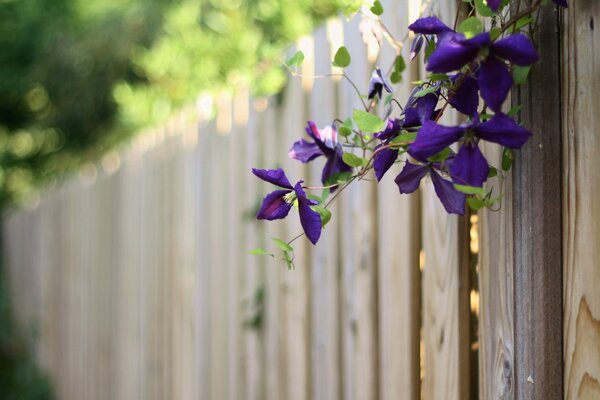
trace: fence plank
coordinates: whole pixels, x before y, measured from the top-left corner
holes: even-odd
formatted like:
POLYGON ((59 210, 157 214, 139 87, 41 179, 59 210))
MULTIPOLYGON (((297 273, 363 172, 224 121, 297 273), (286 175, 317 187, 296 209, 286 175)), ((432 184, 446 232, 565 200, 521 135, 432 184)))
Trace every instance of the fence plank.
POLYGON ((550 400, 561 398, 563 390, 562 313, 561 196, 557 195, 561 190, 561 113, 560 71, 560 57, 557 33, 558 23, 554 7, 543 7, 539 14, 538 29, 534 36, 543 63, 533 64, 529 82, 513 92, 513 101, 517 104, 522 104, 521 121, 524 125, 532 128, 533 136, 516 155, 513 172, 513 195, 515 286, 515 394, 518 399, 541 398, 550 400))
MULTIPOLYGON (((372 205, 377 203, 375 183, 368 181, 351 184, 340 200, 341 229, 343 274, 342 295, 342 337, 343 343, 342 366, 343 376, 342 391, 344 399, 367 399, 378 398, 378 367, 377 292, 376 210, 372 205)), ((359 32, 360 14, 344 25, 344 41, 354 61, 345 71, 364 93, 366 91, 372 68, 367 58, 367 53, 359 32)), ((353 108, 362 108, 362 104, 350 84, 345 83, 340 86, 340 115, 344 118, 352 115, 353 108)), ((368 179, 374 179, 371 174, 368 179)))
MULTIPOLYGON (((469 339, 469 281, 467 240, 468 236, 468 222, 466 218, 448 215, 439 201, 430 182, 422 186, 422 231, 425 260, 423 276, 423 319, 424 365, 423 393, 425 399, 445 398, 450 399, 468 399, 470 380, 469 339)), ((453 26, 457 11, 457 2, 439 2, 432 5, 434 10, 447 25, 453 26)), ((456 112, 446 112, 439 123, 446 125, 456 125, 460 122, 456 112)))
MULTIPOLYGON (((309 296, 310 284, 309 280, 311 267, 306 238, 301 238, 293 242, 295 270, 282 272, 282 299, 281 303, 283 308, 282 345, 287 351, 282 379, 287 382, 286 390, 284 398, 301 400, 311 398, 310 393, 311 370, 310 357, 310 341, 309 296)), ((305 177, 306 167, 301 163, 286 156, 293 142, 299 139, 303 133, 305 110, 305 99, 306 95, 302 89, 300 78, 290 78, 284 93, 284 99, 281 109, 278 131, 282 138, 278 152, 283 159, 283 168, 288 176, 293 181, 305 177)), ((284 238, 288 241, 303 231, 297 215, 289 215, 284 224, 284 238)), ((312 62, 312 53, 305 48, 306 62, 312 62)), ((297 213, 294 209, 291 213, 297 213)))
POLYGON ((591 399, 600 398, 600 292, 597 287, 600 280, 600 248, 596 245, 600 240, 600 226, 598 215, 600 204, 600 161, 597 157, 600 153, 599 125, 597 117, 600 106, 600 96, 597 90, 598 67, 600 63, 600 41, 593 25, 600 20, 600 2, 588 0, 569 3, 569 9, 564 12, 563 61, 562 79, 564 91, 563 118, 563 238, 564 354, 564 399, 591 399))
MULTIPOLYGON (((513 213, 511 200, 512 194, 512 182, 508 176, 503 185, 504 200, 499 211, 482 210, 479 214, 479 295, 479 363, 480 367, 479 392, 480 398, 491 399, 512 399, 514 395, 514 321, 513 317, 514 303, 513 298, 514 294, 513 283, 514 272, 513 255, 512 217, 513 213)), ((500 166, 502 157, 500 147, 496 145, 483 145, 483 152, 491 165, 500 166)), ((495 179, 492 183, 498 191, 498 184, 495 179)))
MULTIPOLYGON (((420 371, 419 356, 421 296, 420 291, 421 287, 419 265, 420 235, 420 203, 418 192, 410 196, 400 195, 398 189, 393 180, 401 169, 401 165, 397 165, 390 169, 378 185, 378 249, 379 275, 378 279, 380 360, 379 369, 380 395, 382 399, 397 399, 399 393, 403 393, 402 398, 415 400, 420 398, 420 371)), ((396 40, 402 40, 407 30, 409 9, 408 2, 399 2, 388 0, 382 2, 385 12, 383 16, 385 25, 390 29, 396 40)), ((419 76, 412 76, 409 68, 403 75, 402 83, 398 84, 395 96, 401 103, 408 98, 411 88, 411 81, 417 80, 419 76)), ((384 41, 382 50, 379 57, 379 67, 386 71, 395 60, 396 51, 384 41)), ((410 41, 405 40, 402 54, 408 63, 409 57, 410 41)), ((399 111, 391 115, 400 118, 399 111)))
MULTIPOLYGON (((312 393, 314 399, 334 399, 340 397, 340 375, 339 362, 340 352, 338 339, 339 335, 339 272, 340 266, 337 253, 340 217, 336 204, 331 204, 332 218, 323 231, 316 247, 309 245, 312 251, 311 261, 309 265, 311 277, 311 317, 312 333, 311 337, 312 393)), ((308 99, 310 105, 307 109, 307 119, 313 120, 320 129, 331 124, 336 116, 337 99, 334 91, 337 87, 332 78, 314 79, 308 99)), ((331 63, 335 49, 331 49, 327 36, 327 26, 322 26, 313 33, 314 49, 314 69, 316 75, 328 75, 331 71, 331 63)), ((314 186, 322 186, 321 175, 325 160, 317 159, 311 163, 309 183, 314 186)), ((321 196, 322 191, 318 190, 313 193, 321 196)), ((300 133, 302 125, 294 131, 300 133)))

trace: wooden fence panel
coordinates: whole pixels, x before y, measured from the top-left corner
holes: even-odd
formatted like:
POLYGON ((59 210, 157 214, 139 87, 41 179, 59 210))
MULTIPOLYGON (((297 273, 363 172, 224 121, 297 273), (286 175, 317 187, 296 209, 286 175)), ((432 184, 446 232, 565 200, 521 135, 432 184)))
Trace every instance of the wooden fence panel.
MULTIPOLYGON (((304 237, 293 242, 295 270, 282 272, 282 298, 281 303, 283 308, 282 345, 287 351, 287 355, 283 369, 283 380, 287 383, 285 398, 298 400, 311 398, 310 391, 311 373, 310 342, 310 310, 309 306, 310 296, 310 260, 308 250, 308 243, 304 237)), ((299 139, 303 133, 303 129, 305 113, 305 95, 299 78, 292 78, 289 82, 285 91, 280 115, 278 132, 282 138, 279 151, 283 158, 282 166, 291 181, 294 181, 305 175, 306 169, 305 165, 287 156, 293 142, 299 139)), ((283 237, 288 241, 303 231, 297 215, 292 215, 286 219, 283 237)), ((306 62, 311 62, 309 49, 305 49, 306 62)), ((277 268, 286 268, 279 264, 277 268)), ((298 213, 294 209, 291 213, 298 213)))
MULTIPOLYGON (((403 164, 399 164, 389 170, 378 186, 378 271, 379 335, 380 347, 379 374, 380 399, 397 399, 400 392, 403 398, 415 400, 420 398, 420 372, 419 357, 420 325, 420 291, 419 252, 421 243, 420 232, 420 204, 418 193, 410 196, 401 195, 393 180, 401 170, 403 164)), ((407 2, 397 2, 389 0, 382 2, 385 12, 383 16, 385 23, 397 40, 403 41, 409 21, 409 11, 407 2)), ((408 98, 412 86, 411 81, 418 80, 408 68, 403 75, 403 79, 395 94, 401 101, 408 98)), ((396 52, 384 41, 382 51, 379 58, 379 67, 386 71, 395 60, 396 52)), ((404 40, 401 54, 409 61, 410 40, 404 40)), ((399 117, 400 110, 396 109, 392 116, 399 117)))
MULTIPOLYGON (((340 264, 337 253, 340 218, 337 205, 331 204, 332 218, 322 233, 317 247, 307 244, 311 249, 311 256, 309 267, 311 281, 310 285, 311 311, 311 351, 313 399, 334 399, 340 397, 340 348, 338 339, 339 335, 339 274, 340 264)), ((309 104, 306 117, 315 122, 320 129, 332 124, 336 114, 336 95, 334 91, 338 84, 330 77, 314 79, 308 98, 309 104)), ((332 50, 328 37, 327 26, 323 26, 313 33, 314 47, 314 55, 313 59, 315 75, 326 76, 332 72, 331 64, 336 48, 332 50)), ((319 158, 310 163, 309 185, 322 186, 321 177, 325 159, 319 158)), ((320 197, 323 190, 312 192, 320 197)), ((298 138, 302 132, 297 128, 298 138)), ((338 32, 343 26, 337 25, 338 32)), ((306 126, 306 120, 300 126, 306 126)))
MULTIPOLYGON (((344 399, 370 399, 379 397, 377 381, 378 373, 377 290, 376 212, 375 207, 377 200, 374 182, 365 180, 350 186, 342 196, 339 206, 341 210, 339 217, 343 219, 341 223, 342 277, 342 330, 343 350, 342 361, 343 381, 342 390, 344 399)), ((367 52, 359 31, 360 16, 357 16, 344 25, 344 42, 354 61, 345 71, 364 93, 372 71, 372 66, 367 58, 367 52)), ((362 104, 352 86, 346 82, 340 85, 340 115, 344 117, 351 116, 354 108, 362 109, 362 104)), ((374 179, 373 175, 369 174, 367 179, 374 179)))
POLYGON ((588 0, 570 1, 569 9, 564 12, 562 55, 563 110, 563 238, 563 243, 564 349, 564 399, 593 399, 600 398, 600 254, 598 243, 600 239, 600 173, 600 147, 598 115, 600 108, 600 96, 598 92, 598 67, 600 63, 600 40, 594 24, 600 22, 600 2, 588 0))
MULTIPOLYGON (((450 399, 469 399, 469 380, 470 376, 469 357, 469 283, 467 239, 468 235, 467 218, 447 214, 436 195, 430 182, 426 182, 422 187, 422 231, 425 262, 423 276, 423 335, 425 358, 424 368, 423 393, 425 399, 445 398, 450 399)), ((453 26, 456 19, 457 2, 438 2, 433 5, 434 11, 448 26, 453 26)), ((439 122, 443 125, 456 125, 460 122, 456 112, 446 112, 439 122)))

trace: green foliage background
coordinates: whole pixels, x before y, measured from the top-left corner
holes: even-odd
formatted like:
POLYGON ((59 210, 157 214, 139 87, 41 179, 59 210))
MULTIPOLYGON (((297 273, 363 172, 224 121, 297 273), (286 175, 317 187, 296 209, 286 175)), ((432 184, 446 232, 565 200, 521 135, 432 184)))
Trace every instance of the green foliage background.
POLYGON ((194 100, 201 91, 226 89, 241 85, 249 85, 255 94, 271 94, 279 91, 287 78, 280 64, 282 50, 303 33, 308 33, 323 19, 349 6, 356 6, 356 0, 81 0, 0 0, 0 135, 0 206, 4 207, 24 199, 44 183, 52 182, 117 145, 144 127, 164 121, 174 110, 194 100))

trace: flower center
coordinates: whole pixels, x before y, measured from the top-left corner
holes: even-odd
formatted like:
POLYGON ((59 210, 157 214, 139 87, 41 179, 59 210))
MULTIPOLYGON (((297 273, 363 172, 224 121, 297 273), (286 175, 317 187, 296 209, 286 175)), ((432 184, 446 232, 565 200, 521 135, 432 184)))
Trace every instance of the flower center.
POLYGON ((292 191, 283 196, 285 202, 289 204, 293 204, 296 201, 297 197, 296 193, 292 191))

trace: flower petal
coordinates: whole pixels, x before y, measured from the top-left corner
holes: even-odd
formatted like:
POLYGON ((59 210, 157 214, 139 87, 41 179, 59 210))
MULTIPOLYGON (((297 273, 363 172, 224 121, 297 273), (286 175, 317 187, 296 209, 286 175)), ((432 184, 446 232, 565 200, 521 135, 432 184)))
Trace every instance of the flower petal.
POLYGON ((447 212, 455 214, 464 215, 466 195, 456 190, 451 182, 444 179, 436 172, 432 170, 430 175, 436 194, 447 212))
POLYGON ((428 120, 431 120, 438 102, 439 96, 439 92, 434 93, 430 93, 420 98, 416 102, 416 107, 418 112, 418 116, 421 123, 423 123, 428 120))
POLYGON ((495 12, 496 11, 497 11, 500 5, 502 0, 487 0, 487 4, 490 9, 495 12))
POLYGON ((419 159, 423 159, 435 155, 446 147, 460 139, 464 135, 465 128, 460 126, 452 127, 446 127, 435 123, 431 121, 426 121, 420 129, 415 140, 409 147, 411 156, 413 153, 415 157, 419 159))
POLYGON ((310 208, 311 203, 301 186, 302 182, 301 181, 296 184, 297 185, 293 188, 297 195, 298 199, 299 214, 302 227, 308 239, 314 244, 316 244, 321 234, 322 224, 320 214, 310 208))
MULTIPOLYGON (((391 149, 387 148, 380 151, 375 155, 374 163, 373 164, 377 180, 380 181, 384 175, 394 163, 398 157, 399 149, 391 149)), ((375 151, 380 147, 381 146, 376 146, 375 151)))
POLYGON ((421 180, 429 171, 430 167, 426 165, 413 164, 407 161, 403 169, 400 173, 395 179, 395 183, 398 185, 401 194, 407 194, 412 193, 417 190, 420 184, 421 180))
POLYGON ((449 102, 455 109, 464 114, 471 116, 476 113, 479 102, 478 89, 478 85, 476 80, 469 76, 465 76, 462 74, 457 74, 452 77, 452 82, 457 82, 455 87, 449 92, 449 102))
POLYGON ((306 163, 314 159, 319 156, 324 155, 317 144, 313 142, 309 142, 303 139, 295 142, 290 150, 288 154, 292 158, 301 161, 302 163, 306 163))
MULTIPOLYGON (((352 168, 345 163, 344 164, 342 156, 343 152, 339 146, 336 151, 331 154, 328 158, 326 163, 323 169, 322 174, 321 180, 324 185, 333 184, 337 182, 330 182, 331 179, 338 174, 345 172, 352 172, 352 168)), ((331 187, 330 191, 334 191, 336 189, 331 187)))
POLYGON ((410 54, 410 61, 411 61, 417 56, 421 49, 424 41, 424 37, 422 34, 418 34, 416 38, 413 41, 411 45, 410 54))
POLYGON ((292 186, 286 176, 284 171, 280 168, 273 170, 269 170, 259 169, 253 168, 252 171, 254 175, 261 179, 265 181, 281 187, 286 188, 292 189, 292 186))
POLYGON ((440 40, 436 49, 431 55, 427 62, 427 71, 436 72, 444 73, 453 71, 459 69, 473 60, 477 55, 481 47, 487 45, 490 40, 489 32, 484 32, 468 40, 461 34, 446 34, 440 40))
POLYGON ((465 144, 460 149, 457 155, 454 159, 450 167, 450 174, 454 182, 458 184, 477 187, 481 187, 487 179, 489 168, 487 161, 482 154, 477 144, 465 144))
POLYGON ((438 34, 442 32, 449 31, 453 30, 445 24, 435 16, 431 16, 418 19, 410 25, 407 28, 415 33, 422 34, 438 34))
POLYGON ((564 7, 568 7, 567 0, 553 0, 554 3, 560 6, 564 7))
POLYGON ((292 204, 288 203, 284 200, 284 196, 289 193, 291 193, 291 190, 277 190, 266 195, 259 211, 257 214, 257 219, 262 220, 262 219, 271 220, 281 219, 286 217, 292 207, 292 204))
POLYGON ((369 85, 368 92, 368 99, 372 99, 376 95, 378 95, 380 99, 382 96, 382 89, 385 89, 390 94, 393 90, 385 77, 379 68, 373 71, 369 85))
POLYGON ((522 33, 516 33, 508 36, 493 43, 490 47, 491 52, 497 56, 506 59, 511 62, 518 65, 529 65, 538 60, 539 56, 533 44, 528 36, 522 33))
POLYGON ((385 141, 397 136, 401 129, 402 125, 402 121, 395 119, 390 118, 384 131, 374 134, 374 137, 380 140, 385 141))
POLYGON ((512 86, 513 81, 510 73, 506 65, 494 56, 490 56, 481 65, 478 74, 479 85, 481 96, 492 110, 496 112, 500 111, 501 107, 505 100, 512 86))
POLYGON ((484 123, 474 127, 473 130, 477 136, 487 141, 497 143, 510 148, 516 149, 521 147, 532 135, 530 131, 521 127, 513 121, 513 119, 501 113, 498 113, 489 120, 484 123))

